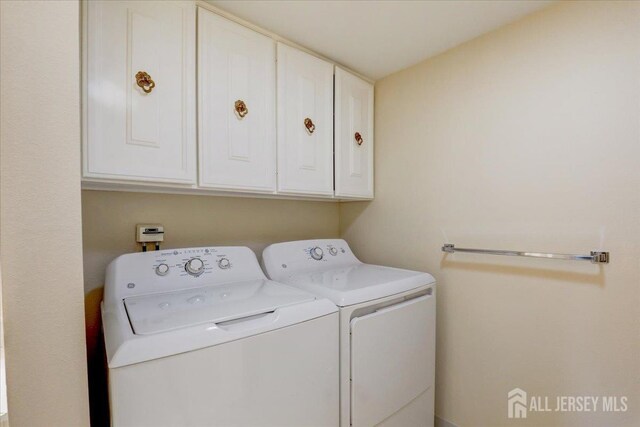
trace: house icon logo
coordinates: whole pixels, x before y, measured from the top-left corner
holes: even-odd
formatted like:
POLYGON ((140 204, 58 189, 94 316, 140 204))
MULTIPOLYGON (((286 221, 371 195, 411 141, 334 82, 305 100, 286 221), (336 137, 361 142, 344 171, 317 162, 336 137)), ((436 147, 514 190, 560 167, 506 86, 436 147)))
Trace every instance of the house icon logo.
POLYGON ((510 391, 509 391, 507 396, 508 402, 508 418, 527 418, 527 393, 523 390, 519 388, 516 388, 510 391))

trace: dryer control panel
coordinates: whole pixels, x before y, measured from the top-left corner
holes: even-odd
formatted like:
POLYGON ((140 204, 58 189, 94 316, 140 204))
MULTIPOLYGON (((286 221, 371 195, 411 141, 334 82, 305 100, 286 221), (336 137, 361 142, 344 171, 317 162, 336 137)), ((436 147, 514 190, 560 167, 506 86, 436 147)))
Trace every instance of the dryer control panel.
POLYGON ((174 249, 127 254, 116 258, 107 268, 105 287, 105 301, 117 301, 132 296, 171 291, 228 282, 261 279, 266 278, 259 265, 255 254, 248 247, 201 247, 193 248, 174 249))
POLYGON ((322 270, 329 268, 346 266, 360 263, 351 250, 347 242, 341 239, 320 239, 316 240, 297 241, 272 244, 263 251, 263 263, 266 271, 268 271, 272 279, 276 280, 296 274, 322 270))

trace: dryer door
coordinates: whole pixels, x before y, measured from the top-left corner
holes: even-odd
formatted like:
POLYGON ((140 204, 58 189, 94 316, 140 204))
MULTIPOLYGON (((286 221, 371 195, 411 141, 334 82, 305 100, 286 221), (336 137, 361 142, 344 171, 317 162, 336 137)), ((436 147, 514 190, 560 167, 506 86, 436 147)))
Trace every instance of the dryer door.
POLYGON ((376 425, 395 414, 434 384, 435 340, 435 296, 429 294, 387 307, 365 316, 354 318, 351 323, 351 424, 358 427, 376 425))

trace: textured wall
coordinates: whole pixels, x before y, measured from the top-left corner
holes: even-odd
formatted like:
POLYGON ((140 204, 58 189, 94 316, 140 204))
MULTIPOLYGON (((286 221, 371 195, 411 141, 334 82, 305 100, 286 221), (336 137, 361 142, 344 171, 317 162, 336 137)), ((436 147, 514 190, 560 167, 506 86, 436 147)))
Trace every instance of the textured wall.
POLYGON ((640 219, 640 2, 566 2, 542 11, 376 83, 376 199, 372 202, 341 205, 341 233, 365 261, 431 271, 439 282, 436 415, 462 426, 508 426, 506 393, 517 386, 536 395, 628 395, 629 412, 613 414, 534 413, 517 424, 535 426, 640 425, 640 339, 640 219), (460 246, 579 253, 600 249, 611 250, 612 263, 602 267, 585 263, 461 254, 446 256, 439 249, 447 241, 460 246))
POLYGON ((0 1, 1 26, 1 154, 0 247, 2 263, 2 298, 5 332, 9 416, 12 427, 65 427, 86 426, 89 422, 83 303, 80 170, 79 1, 0 1))

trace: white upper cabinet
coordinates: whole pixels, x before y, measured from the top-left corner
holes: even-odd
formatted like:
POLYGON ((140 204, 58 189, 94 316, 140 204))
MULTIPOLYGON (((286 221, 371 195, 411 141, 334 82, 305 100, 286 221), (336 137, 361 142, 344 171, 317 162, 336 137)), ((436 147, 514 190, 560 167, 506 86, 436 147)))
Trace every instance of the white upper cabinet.
POLYGON ((333 196, 333 64, 322 60, 279 42, 277 47, 278 119, 278 192, 328 196, 333 196))
POLYGON ((195 7, 191 1, 89 1, 84 4, 87 15, 85 33, 87 50, 86 63, 86 135, 83 148, 83 177, 90 178, 163 182, 176 184, 195 184, 196 167, 195 144, 195 7))
POLYGON ((276 82, 275 42, 269 38, 202 8, 198 8, 198 107, 199 173, 199 186, 227 190, 265 192, 276 192, 275 90, 276 82))
POLYGON ((236 22, 223 12, 215 13, 204 3, 191 0, 160 1, 83 0, 83 189, 126 189, 213 194, 237 193, 321 199, 352 200, 373 198, 373 85, 327 61, 282 43, 276 43, 275 38, 236 22))
POLYGON ((341 69, 336 66, 335 82, 335 197, 352 198, 373 198, 373 154, 374 150, 373 139, 373 85, 341 69))

